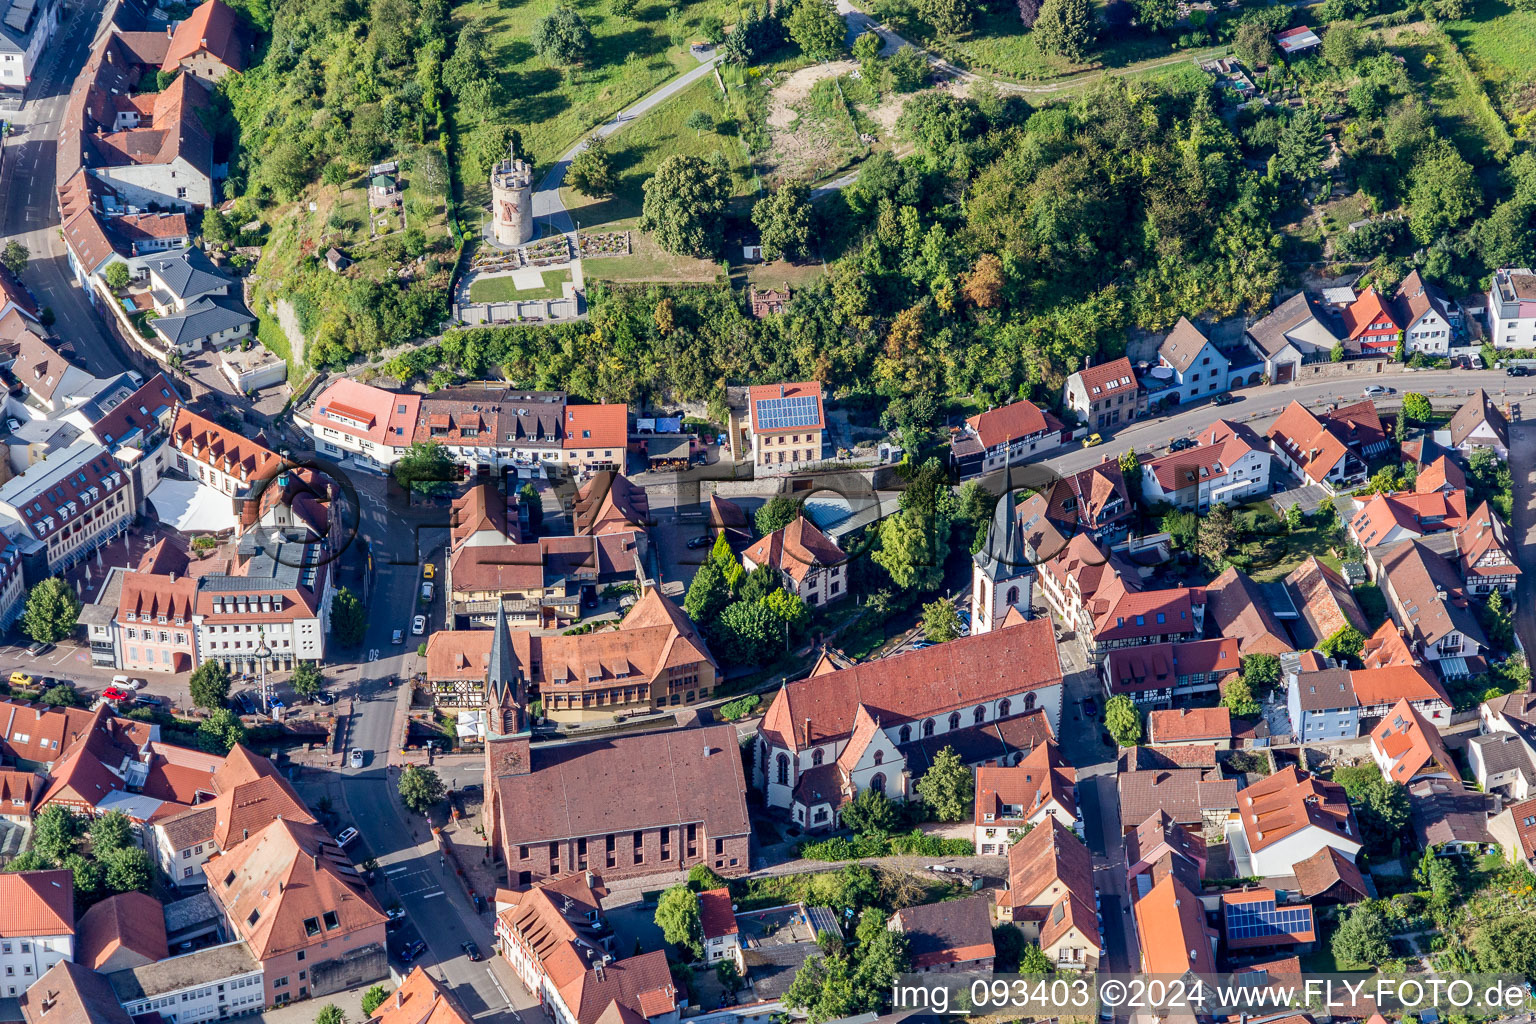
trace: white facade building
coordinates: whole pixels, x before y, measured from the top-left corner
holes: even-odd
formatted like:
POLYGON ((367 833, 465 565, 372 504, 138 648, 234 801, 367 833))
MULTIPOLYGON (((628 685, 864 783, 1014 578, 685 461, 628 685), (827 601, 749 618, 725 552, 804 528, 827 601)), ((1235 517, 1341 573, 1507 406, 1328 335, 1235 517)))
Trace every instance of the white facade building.
POLYGON ((1498 348, 1536 348, 1536 273, 1529 268, 1502 268, 1492 275, 1487 312, 1492 343, 1498 348))

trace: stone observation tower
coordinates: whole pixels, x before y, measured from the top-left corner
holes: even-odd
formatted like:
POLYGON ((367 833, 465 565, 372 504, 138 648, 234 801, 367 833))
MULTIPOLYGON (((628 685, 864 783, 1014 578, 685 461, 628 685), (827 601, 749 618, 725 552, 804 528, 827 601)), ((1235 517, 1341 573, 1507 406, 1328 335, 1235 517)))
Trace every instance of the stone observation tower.
POLYGON ((494 239, 497 245, 510 248, 528 242, 534 236, 534 221, 532 207, 532 165, 510 153, 509 157, 494 166, 490 179, 494 220, 494 239))

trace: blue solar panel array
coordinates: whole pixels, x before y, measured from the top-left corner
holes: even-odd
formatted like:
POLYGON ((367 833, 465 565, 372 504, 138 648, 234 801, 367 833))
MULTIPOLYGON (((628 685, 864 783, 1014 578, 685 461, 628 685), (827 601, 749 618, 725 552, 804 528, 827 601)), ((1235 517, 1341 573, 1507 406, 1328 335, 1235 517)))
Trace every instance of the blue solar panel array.
POLYGON ((815 427, 820 421, 817 398, 813 396, 794 396, 790 397, 760 399, 756 401, 756 416, 759 430, 774 430, 815 427))
POLYGON ((1237 940, 1270 937, 1287 937, 1313 930, 1311 907, 1288 908, 1284 907, 1277 908, 1273 901, 1226 905, 1226 927, 1228 940, 1237 940))

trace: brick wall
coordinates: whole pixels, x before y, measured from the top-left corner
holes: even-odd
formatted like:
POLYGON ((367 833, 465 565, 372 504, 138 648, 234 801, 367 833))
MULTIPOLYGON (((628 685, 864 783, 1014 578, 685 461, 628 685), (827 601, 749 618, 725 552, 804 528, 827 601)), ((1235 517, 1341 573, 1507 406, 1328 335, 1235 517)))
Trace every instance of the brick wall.
POLYGON ((591 870, 608 879, 620 879, 681 870, 703 862, 724 875, 742 874, 749 868, 749 835, 712 839, 701 824, 695 824, 692 844, 688 840, 688 825, 678 826, 628 831, 591 837, 522 844, 509 840, 504 851, 510 886, 524 885, 568 871, 591 870), (662 842, 664 834, 667 840, 664 852, 662 842))

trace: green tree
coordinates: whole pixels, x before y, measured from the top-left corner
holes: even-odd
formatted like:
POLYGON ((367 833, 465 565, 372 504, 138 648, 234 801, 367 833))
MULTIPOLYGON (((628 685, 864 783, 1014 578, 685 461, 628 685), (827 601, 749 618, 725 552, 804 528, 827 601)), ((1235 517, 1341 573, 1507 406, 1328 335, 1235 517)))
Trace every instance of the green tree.
POLYGON ((1302 107, 1287 118, 1281 128, 1276 145, 1277 166, 1282 173, 1299 182, 1308 182, 1320 173, 1322 161, 1327 152, 1327 145, 1324 137, 1325 127, 1320 113, 1314 107, 1302 107))
POLYGON ((431 441, 413 443, 405 453, 395 463, 392 470, 396 481, 403 487, 413 492, 429 496, 446 493, 458 478, 459 474, 443 445, 431 441))
POLYGON ((1104 723, 1112 738, 1121 746, 1134 746, 1140 742, 1142 735, 1141 716, 1133 701, 1123 694, 1117 694, 1107 699, 1104 709, 1104 723))
POLYGON ((102 860, 105 866, 105 886, 117 893, 133 891, 149 893, 153 880, 153 865, 147 853, 142 848, 130 846, 116 850, 102 860))
POLYGON ((1285 513, 1285 520, 1286 526, 1289 531, 1293 532, 1302 528, 1304 524, 1304 515, 1300 503, 1296 502, 1287 507, 1285 513))
POLYGON ((84 702, 82 696, 71 686, 61 683, 50 687, 41 694, 39 700, 43 703, 59 707, 81 706, 84 702))
POLYGON ((223 662, 211 659, 203 662, 192 672, 189 681, 189 690, 194 706, 210 710, 221 709, 229 695, 231 682, 227 666, 223 662))
POLYGON ((1258 715, 1261 709, 1247 683, 1240 678, 1236 678, 1227 683, 1221 690, 1221 705, 1229 709, 1232 715, 1240 717, 1253 717, 1258 715))
POLYGON ((344 646, 354 646, 361 643, 366 633, 368 622, 367 613, 358 597, 348 588, 344 586, 338 589, 333 599, 331 619, 331 629, 334 638, 344 646))
POLYGON ((941 643, 959 637, 960 621, 959 614, 953 603, 946 598, 942 597, 923 606, 923 626, 926 639, 935 643, 941 643))
POLYGON ((1536 973, 1536 920, 1522 914, 1507 914, 1482 923, 1472 934, 1469 945, 1476 957, 1479 968, 1490 973, 1519 975, 1528 977, 1536 973))
POLYGON ((367 989, 361 997, 361 1009, 365 1018, 372 1016, 375 1010, 388 999, 389 991, 382 985, 376 984, 367 989))
POLYGON ((109 288, 118 293, 126 288, 130 280, 130 273, 126 263, 115 261, 108 265, 103 274, 104 279, 109 288))
POLYGON ((37 643, 55 643, 69 636, 76 627, 82 605, 68 584, 62 577, 49 577, 31 588, 22 620, 23 631, 37 643))
POLYGON ((1278 55, 1268 26, 1259 20, 1244 20, 1237 26, 1233 36, 1233 49, 1238 58, 1251 69, 1270 66, 1277 59, 1278 55))
POLYGON ((880 53, 884 45, 884 40, 877 31, 869 30, 857 37, 852 48, 853 57, 858 62, 865 77, 872 77, 878 69, 880 53))
POLYGON ((940 821, 959 821, 967 816, 974 797, 974 778, 971 771, 952 747, 946 746, 935 757, 933 763, 916 783, 916 791, 940 821))
POLYGON ((729 605, 720 613, 714 635, 719 639, 721 655, 729 662, 742 665, 757 665, 772 659, 774 652, 783 651, 786 645, 786 627, 762 601, 739 601, 729 605))
POLYGON ((1392 850, 1398 838, 1408 829, 1410 821, 1410 805, 1407 790, 1402 784, 1385 778, 1374 764, 1367 763, 1334 770, 1333 780, 1343 788, 1353 807, 1365 842, 1372 851, 1385 852, 1392 850))
POLYGON ((1242 677, 1252 693, 1257 694, 1264 693, 1279 683, 1283 669, 1279 659, 1276 655, 1259 653, 1242 658, 1241 663, 1242 677))
POLYGON ((721 568, 715 561, 711 560, 699 565, 686 593, 683 605, 684 611, 695 622, 708 627, 715 623, 717 617, 731 602, 731 593, 721 568))
POLYGON ((1074 62, 1083 60, 1093 40, 1094 25, 1092 7, 1088 0, 1044 0, 1033 29, 1037 44, 1043 52, 1059 55, 1074 62))
POLYGON ((1341 342, 1332 347, 1329 354, 1330 361, 1334 363, 1344 362, 1347 357, 1346 349, 1341 342))
POLYGON ((873 934, 860 948, 854 977, 856 997, 861 1008, 867 1010, 881 1007, 892 989, 897 976, 909 968, 906 935, 884 929, 873 934))
POLYGON ((79 852, 72 852, 65 857, 60 866, 72 872, 74 890, 78 904, 87 901, 94 901, 100 894, 106 883, 106 869, 104 864, 79 852))
POLYGON ((727 881, 711 869, 707 864, 700 863, 692 866, 688 873, 687 885, 695 892, 709 891, 727 887, 727 881))
POLYGON ((1449 143, 1433 147, 1429 155, 1418 160, 1409 176, 1409 226, 1415 238, 1424 243, 1429 243, 1474 216, 1483 200, 1474 170, 1449 143))
POLYGON ((398 784, 398 791, 403 803, 412 811, 424 815, 443 799, 446 792, 444 782, 434 770, 413 764, 407 766, 401 775, 398 784))
POLYGON ((976 11, 973 0, 917 0, 916 5, 918 15, 942 36, 957 36, 969 30, 975 17, 976 11))
POLYGON ((654 918, 666 941, 689 950, 694 958, 702 958, 703 947, 698 894, 686 885, 679 884, 671 887, 662 892, 657 902, 654 918))
POLYGON ((1024 947, 1020 960, 1019 974, 1047 974, 1053 972, 1053 966, 1050 960, 1037 944, 1031 943, 1024 947))
POLYGON ((305 660, 298 662, 290 680, 290 685, 296 695, 305 698, 311 698, 320 691, 323 683, 323 677, 316 662, 305 660))
POLYGON ((784 496, 776 496, 765 502, 756 512, 754 518, 754 524, 760 536, 766 536, 788 525, 801 515, 800 503, 792 498, 784 496))
POLYGON ((789 1008, 802 1011, 808 1024, 823 1024, 827 1021, 854 1015, 859 1011, 860 1005, 853 978, 852 966, 847 955, 810 956, 800 968, 783 996, 784 1004, 789 1008))
POLYGON ((866 788, 859 791, 851 802, 845 805, 841 815, 843 825, 859 834, 880 833, 887 834, 892 832, 900 825, 900 812, 884 793, 870 788, 866 788))
POLYGON ((120 811, 109 811, 92 820, 87 829, 92 855, 99 859, 116 850, 130 845, 133 839, 132 826, 127 817, 120 811))
POLYGON ((887 61, 887 66, 891 74, 892 85, 895 91, 903 93, 914 92, 925 87, 930 75, 930 67, 927 55, 915 46, 908 44, 900 47, 887 61))
POLYGON ((1178 19, 1178 8, 1176 0, 1133 0, 1138 24, 1145 28, 1156 31, 1163 31, 1173 26, 1178 19))
POLYGON ((663 160, 652 177, 643 184, 644 197, 639 225, 641 230, 652 233, 657 244, 670 253, 711 259, 719 249, 725 205, 730 195, 730 174, 722 159, 705 160, 693 155, 673 154, 663 160))
POLYGON ((71 809, 59 804, 50 804, 35 816, 33 822, 32 848, 52 866, 61 863, 64 858, 75 849, 78 840, 83 831, 84 823, 71 809))
POLYGON ((1358 657, 1366 639, 1360 631, 1351 625, 1346 625, 1327 638, 1318 646, 1318 650, 1330 658, 1341 659, 1358 657))
POLYGON ((1160 523, 1160 529, 1169 534, 1175 547, 1184 551, 1194 551, 1197 547, 1200 528, 1200 521, 1193 511, 1185 510, 1175 510, 1164 515, 1160 523))
POLYGON ((1375 901, 1366 901, 1351 908, 1342 918, 1333 936, 1330 949, 1340 970, 1357 970, 1377 967, 1392 958, 1389 930, 1383 913, 1375 901))
POLYGON ((712 131, 715 125, 713 117, 707 112, 701 109, 696 109, 691 112, 686 120, 685 125, 696 132, 696 137, 700 137, 703 131, 712 131))
POLYGON ((787 626, 790 636, 797 639, 802 636, 810 621, 810 609, 803 599, 781 587, 767 594, 763 599, 764 606, 779 621, 787 626))
POLYGON ((524 540, 532 540, 538 536, 542 526, 543 516, 543 505, 541 496, 531 480, 523 485, 518 492, 518 502, 520 507, 526 507, 528 511, 528 535, 524 540))
POLYGON ((320 1009, 315 1019, 315 1024, 348 1024, 341 1008, 335 1004, 327 1004, 320 1009))
POLYGON ((587 140, 585 147, 573 158, 567 169, 565 183, 584 195, 595 198, 605 198, 613 194, 615 186, 615 173, 612 154, 604 136, 594 132, 587 140))
POLYGON ((812 211, 807 186, 789 180, 767 197, 758 201, 752 208, 752 221, 759 230, 764 260, 785 260, 798 262, 807 258, 811 250, 812 211))
POLYGON ((1198 537, 1198 550, 1201 557, 1209 566, 1218 567, 1224 564, 1226 555, 1237 538, 1237 530, 1232 511, 1224 502, 1211 508, 1199 526, 1198 537))
POLYGON ((921 514, 907 508, 881 520, 879 526, 880 547, 870 557, 886 571, 898 588, 909 591, 926 591, 936 589, 942 581, 943 565, 948 553, 947 534, 948 524, 934 516, 921 514))
POLYGON ((1428 423, 1433 417, 1433 409, 1429 399, 1424 395, 1412 392, 1407 392, 1402 397, 1401 415, 1407 419, 1419 423, 1428 423))
POLYGON ((1323 36, 1322 54, 1325 61, 1336 69, 1342 71, 1352 68, 1359 58, 1364 46, 1364 39, 1362 31, 1349 23, 1340 21, 1329 24, 1323 36))
POLYGON ((533 50, 548 64, 565 68, 582 63, 593 46, 593 35, 581 14, 570 4, 562 2, 535 23, 531 35, 533 50))
POLYGON ((220 707, 213 710, 197 729, 196 740, 200 748, 211 753, 225 754, 245 740, 245 729, 238 715, 226 708, 220 707))
POLYGON ((627 20, 633 17, 638 4, 638 0, 609 0, 608 7, 610 12, 616 17, 627 20))
POLYGON ((27 268, 31 256, 29 248, 18 240, 13 239, 8 241, 0 252, 0 264, 19 278, 27 268))
POLYGON ((846 26, 831 0, 797 0, 785 23, 790 36, 806 55, 814 60, 832 60, 844 54, 846 42, 846 26))

